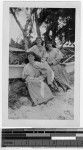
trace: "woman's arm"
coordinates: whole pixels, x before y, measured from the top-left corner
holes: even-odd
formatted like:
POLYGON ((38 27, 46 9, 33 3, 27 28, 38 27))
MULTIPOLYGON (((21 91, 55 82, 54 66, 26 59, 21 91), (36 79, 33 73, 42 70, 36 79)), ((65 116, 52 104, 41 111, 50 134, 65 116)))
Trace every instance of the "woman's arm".
POLYGON ((60 50, 56 50, 58 51, 54 50, 56 51, 55 56, 53 60, 53 64, 55 65, 58 64, 63 57, 62 51, 61 53, 60 50))
POLYGON ((30 68, 26 66, 25 66, 22 73, 22 78, 26 80, 26 82, 30 82, 33 78, 32 76, 31 78, 30 72, 29 74, 30 68))
POLYGON ((26 71, 26 67, 23 68, 22 77, 24 79, 26 79, 27 76, 26 71))
POLYGON ((43 50, 42 58, 41 60, 42 62, 46 61, 46 50, 44 46, 42 50, 43 50))
POLYGON ((63 57, 63 55, 61 51, 59 50, 58 49, 56 54, 57 60, 61 60, 63 57))
POLYGON ((34 81, 34 77, 32 77, 28 75, 26 78, 26 82, 29 83, 33 81, 34 81))
POLYGON ((37 77, 32 77, 28 76, 26 79, 27 84, 28 83, 32 83, 37 82, 38 83, 44 80, 45 79, 41 76, 37 77))

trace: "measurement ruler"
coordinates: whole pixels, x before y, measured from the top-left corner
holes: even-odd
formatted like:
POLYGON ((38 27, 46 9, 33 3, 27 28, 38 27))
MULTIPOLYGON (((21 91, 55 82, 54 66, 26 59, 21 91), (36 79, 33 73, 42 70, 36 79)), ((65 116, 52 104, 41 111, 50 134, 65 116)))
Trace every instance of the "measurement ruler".
POLYGON ((49 128, 51 129, 45 128, 9 128, 7 129, 2 129, 2 142, 1 140, 2 147, 83 147, 83 129, 71 128, 51 128, 53 129, 49 128))

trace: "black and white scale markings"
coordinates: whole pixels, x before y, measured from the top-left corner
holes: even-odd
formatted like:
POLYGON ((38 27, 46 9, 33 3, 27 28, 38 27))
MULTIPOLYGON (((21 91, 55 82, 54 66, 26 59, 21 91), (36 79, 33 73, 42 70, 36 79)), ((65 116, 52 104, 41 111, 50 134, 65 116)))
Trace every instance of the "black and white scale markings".
POLYGON ((45 128, 6 128, 8 129, 3 128, 1 134, 2 135, 1 140, 1 146, 4 147, 83 147, 83 129, 79 128, 80 129, 74 128, 51 128, 53 129, 49 128, 51 129, 45 128))

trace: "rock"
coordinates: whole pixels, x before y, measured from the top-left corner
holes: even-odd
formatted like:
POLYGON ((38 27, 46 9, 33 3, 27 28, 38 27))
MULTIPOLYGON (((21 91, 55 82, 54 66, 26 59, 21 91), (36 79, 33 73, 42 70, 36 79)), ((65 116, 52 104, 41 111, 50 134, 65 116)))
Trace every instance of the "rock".
POLYGON ((20 97, 19 100, 21 104, 22 105, 26 105, 24 106, 28 105, 31 106, 32 105, 30 101, 27 97, 20 97))

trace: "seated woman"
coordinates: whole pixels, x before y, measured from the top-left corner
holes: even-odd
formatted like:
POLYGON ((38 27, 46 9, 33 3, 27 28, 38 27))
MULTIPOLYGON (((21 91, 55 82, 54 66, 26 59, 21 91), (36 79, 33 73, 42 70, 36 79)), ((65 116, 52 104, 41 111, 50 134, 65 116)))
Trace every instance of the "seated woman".
POLYGON ((44 77, 41 73, 40 69, 38 69, 34 66, 36 66, 35 64, 39 61, 39 58, 34 52, 29 52, 27 53, 28 55, 27 62, 28 62, 25 66, 23 70, 22 77, 24 79, 25 79, 29 92, 30 96, 32 100, 32 105, 42 104, 43 103, 47 103, 47 101, 48 101, 54 98, 54 97, 50 89, 46 83, 44 81, 44 77), (38 61, 34 61, 37 60, 38 60, 38 61))
POLYGON ((29 49, 29 53, 31 51, 38 55, 41 59, 41 63, 37 62, 36 61, 35 66, 38 70, 40 67, 40 71, 41 70, 43 75, 46 75, 47 73, 47 81, 46 79, 47 83, 51 89, 52 90, 53 89, 55 90, 56 88, 57 91, 58 87, 56 86, 57 87, 54 89, 53 84, 54 83, 52 83, 54 79, 54 72, 51 68, 47 61, 46 60, 46 50, 44 46, 42 45, 42 41, 40 37, 37 37, 36 40, 36 45, 35 45, 29 49))
POLYGON ((46 55, 47 61, 53 70, 54 72, 55 80, 55 84, 57 82, 58 85, 65 91, 66 91, 71 88, 69 84, 69 79, 66 71, 65 68, 64 68, 60 65, 60 61, 63 57, 63 55, 61 51, 57 48, 53 48, 51 43, 47 44, 47 46, 48 50, 46 55))

